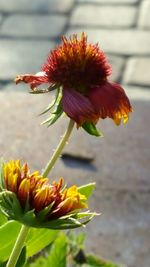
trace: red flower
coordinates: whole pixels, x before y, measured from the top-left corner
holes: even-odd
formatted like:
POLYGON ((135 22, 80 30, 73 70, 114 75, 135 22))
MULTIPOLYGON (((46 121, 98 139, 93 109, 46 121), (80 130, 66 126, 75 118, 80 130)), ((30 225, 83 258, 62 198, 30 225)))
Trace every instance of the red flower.
POLYGON ((30 84, 30 86, 33 91, 37 90, 36 87, 44 83, 48 83, 50 85, 47 90, 47 91, 61 86, 62 90, 62 96, 61 103, 63 111, 73 120, 77 123, 78 126, 82 126, 85 123, 89 123, 96 124, 100 118, 104 119, 108 117, 113 119, 116 124, 119 125, 122 119, 126 124, 130 112, 132 112, 132 108, 128 98, 125 93, 123 88, 118 84, 109 82, 107 79, 111 72, 111 68, 104 53, 98 46, 98 44, 87 44, 87 37, 83 32, 79 41, 76 35, 69 39, 62 37, 62 44, 60 45, 49 54, 47 61, 43 66, 42 71, 34 75, 25 75, 17 76, 16 83, 24 82, 30 84))

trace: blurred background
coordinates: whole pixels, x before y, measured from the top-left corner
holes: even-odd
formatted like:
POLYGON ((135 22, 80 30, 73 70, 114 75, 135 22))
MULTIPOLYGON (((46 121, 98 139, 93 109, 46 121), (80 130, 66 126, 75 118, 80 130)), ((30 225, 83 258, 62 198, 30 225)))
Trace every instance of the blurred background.
POLYGON ((94 43, 98 42, 100 46, 106 53, 113 68, 111 79, 122 84, 131 100, 134 110, 127 125, 116 127, 112 121, 108 120, 100 121, 98 126, 104 134, 104 138, 91 137, 81 130, 74 129, 73 136, 64 151, 62 157, 52 172, 51 177, 57 179, 61 176, 67 179, 68 184, 76 183, 80 185, 86 182, 96 181, 97 185, 95 192, 90 204, 91 209, 103 214, 96 218, 87 226, 86 231, 88 235, 87 242, 87 251, 92 251, 98 255, 129 267, 150 267, 150 261, 150 136, 150 49, 150 0, 31 0, 0 0, 0 118, 1 122, 0 141, 0 154, 5 160, 21 158, 22 162, 28 161, 32 170, 41 170, 53 152, 67 124, 67 119, 61 119, 52 127, 47 129, 46 126, 40 125, 44 118, 38 115, 48 104, 51 100, 51 95, 29 95, 27 85, 14 85, 13 80, 17 74, 30 73, 35 73, 39 71, 49 52, 60 40, 61 36, 84 31, 88 34, 89 40, 94 43))

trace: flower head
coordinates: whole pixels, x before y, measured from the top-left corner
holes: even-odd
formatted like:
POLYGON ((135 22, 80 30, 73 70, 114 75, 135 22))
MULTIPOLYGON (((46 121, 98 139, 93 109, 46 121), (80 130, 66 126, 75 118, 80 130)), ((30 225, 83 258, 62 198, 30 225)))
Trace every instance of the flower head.
MULTIPOLYGON (((44 178, 40 175, 38 171, 30 173, 27 164, 21 166, 19 159, 16 161, 12 160, 4 165, 3 163, 2 170, 1 181, 2 187, 0 195, 0 206, 2 210, 9 218, 17 220, 25 224, 35 227, 46 227, 54 229, 74 228, 82 225, 82 223, 77 220, 77 216, 79 219, 79 211, 83 209, 87 208, 87 199, 85 195, 81 193, 79 189, 75 185, 69 188, 65 188, 63 185, 65 181, 61 178, 58 182, 54 182, 50 185, 48 178, 44 178)), ((86 214, 87 216, 91 215, 90 213, 86 214)))
MULTIPOLYGON (((82 126, 85 130, 90 124, 94 126, 100 118, 104 119, 108 117, 114 120, 114 121, 118 126, 120 124, 122 119, 126 124, 130 112, 132 112, 132 108, 128 98, 125 93, 124 89, 118 84, 109 82, 108 77, 111 73, 111 68, 103 51, 98 46, 98 44, 89 44, 87 41, 87 37, 83 32, 79 40, 75 34, 69 39, 62 37, 62 44, 48 54, 47 62, 43 66, 42 71, 34 75, 27 74, 17 76, 16 83, 24 82, 29 84, 34 93, 43 92, 43 90, 37 90, 36 87, 44 83, 48 83, 49 87, 46 91, 52 90, 56 88, 62 88, 62 93, 59 99, 59 113, 61 108, 70 118, 76 122, 78 126, 82 126)), ((55 114, 57 113, 55 109, 55 114)))

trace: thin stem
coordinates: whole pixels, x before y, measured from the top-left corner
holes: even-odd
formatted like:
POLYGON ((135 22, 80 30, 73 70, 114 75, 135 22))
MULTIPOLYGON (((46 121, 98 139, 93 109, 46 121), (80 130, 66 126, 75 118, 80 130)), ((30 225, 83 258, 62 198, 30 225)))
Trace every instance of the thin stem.
POLYGON ((29 229, 30 228, 24 225, 22 225, 20 232, 18 236, 15 244, 9 259, 7 263, 6 267, 15 267, 16 264, 20 254, 24 245, 25 240, 27 236, 29 229))
POLYGON ((47 177, 49 173, 54 165, 56 161, 60 155, 65 145, 69 138, 74 126, 74 121, 70 120, 68 126, 68 127, 56 149, 50 160, 47 164, 42 174, 43 177, 47 177))

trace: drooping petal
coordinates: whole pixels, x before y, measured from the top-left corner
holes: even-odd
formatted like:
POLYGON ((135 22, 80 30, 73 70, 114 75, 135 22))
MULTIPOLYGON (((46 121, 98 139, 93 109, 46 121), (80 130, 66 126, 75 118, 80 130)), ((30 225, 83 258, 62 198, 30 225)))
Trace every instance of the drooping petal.
POLYGON ((62 103, 64 112, 73 120, 80 126, 86 121, 96 123, 98 119, 99 115, 95 112, 94 108, 87 97, 74 90, 65 88, 63 91, 62 103))
POLYGON ((28 74, 22 75, 18 75, 15 80, 16 84, 20 83, 22 82, 27 83, 29 84, 31 89, 33 90, 37 88, 36 87, 44 83, 49 83, 49 80, 47 74, 43 71, 41 72, 39 72, 34 75, 28 74))
POLYGON ((100 118, 104 119, 107 117, 112 118, 116 124, 118 126, 121 122, 121 118, 125 124, 128 121, 129 113, 132 112, 132 108, 128 98, 124 90, 119 84, 115 83, 106 82, 98 86, 91 88, 91 89, 88 96, 91 102, 95 108, 98 113, 100 118))

